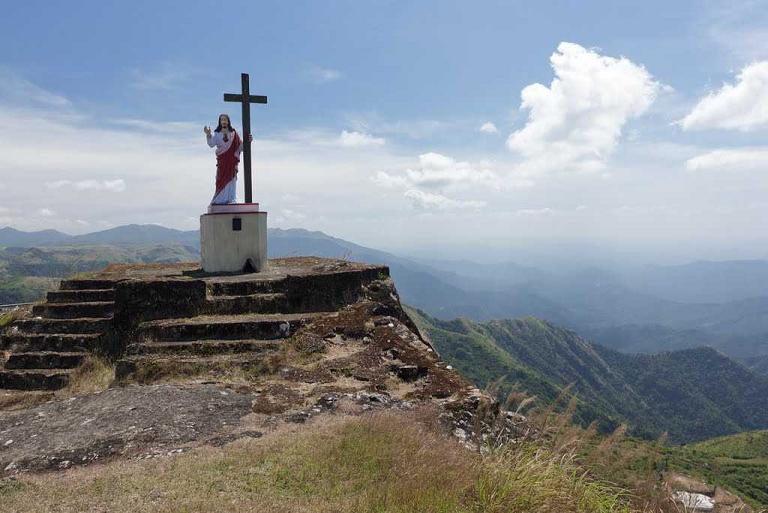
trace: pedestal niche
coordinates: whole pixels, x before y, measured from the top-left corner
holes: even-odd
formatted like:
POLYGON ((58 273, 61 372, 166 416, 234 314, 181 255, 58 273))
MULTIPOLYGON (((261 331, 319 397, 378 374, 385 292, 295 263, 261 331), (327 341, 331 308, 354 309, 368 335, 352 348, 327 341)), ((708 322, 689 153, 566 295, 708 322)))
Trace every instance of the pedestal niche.
POLYGON ((201 252, 202 267, 205 272, 218 273, 259 272, 265 268, 267 260, 267 212, 261 212, 257 203, 244 204, 211 205, 207 213, 200 216, 201 252))

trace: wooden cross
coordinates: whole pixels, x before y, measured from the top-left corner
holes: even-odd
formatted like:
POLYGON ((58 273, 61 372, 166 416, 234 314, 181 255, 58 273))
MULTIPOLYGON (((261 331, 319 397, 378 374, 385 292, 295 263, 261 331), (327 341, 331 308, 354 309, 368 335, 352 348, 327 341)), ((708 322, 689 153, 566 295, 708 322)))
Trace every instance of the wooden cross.
POLYGON ((246 73, 241 73, 241 94, 224 93, 224 102, 237 102, 241 103, 242 109, 242 138, 244 159, 245 189, 245 203, 252 203, 251 157, 250 126, 250 103, 267 104, 267 96, 250 95, 249 90, 249 75, 246 73))

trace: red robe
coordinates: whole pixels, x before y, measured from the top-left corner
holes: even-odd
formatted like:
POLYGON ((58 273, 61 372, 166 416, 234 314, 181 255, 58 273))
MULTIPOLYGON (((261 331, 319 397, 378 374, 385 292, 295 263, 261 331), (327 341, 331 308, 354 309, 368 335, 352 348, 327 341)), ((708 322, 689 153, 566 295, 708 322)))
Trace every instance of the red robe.
POLYGON ((242 142, 238 133, 233 131, 231 143, 227 149, 220 154, 217 154, 216 190, 214 197, 218 196, 221 191, 236 177, 239 163, 242 142))

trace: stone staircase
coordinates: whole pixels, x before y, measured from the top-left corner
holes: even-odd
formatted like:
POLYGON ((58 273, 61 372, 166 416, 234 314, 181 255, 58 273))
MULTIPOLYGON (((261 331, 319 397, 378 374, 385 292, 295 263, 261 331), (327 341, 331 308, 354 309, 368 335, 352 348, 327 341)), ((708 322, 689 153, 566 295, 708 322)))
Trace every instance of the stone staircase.
POLYGON ((117 363, 116 378, 121 379, 140 373, 143 368, 178 370, 193 366, 199 372, 225 367, 230 368, 248 368, 256 366, 270 356, 280 351, 283 339, 288 338, 298 327, 319 315, 327 315, 322 312, 292 313, 285 290, 285 279, 268 280, 211 281, 207 283, 207 296, 200 316, 155 320, 142 322, 138 327, 134 342, 127 347, 126 356, 117 363))
POLYGON ((59 290, 48 293, 47 302, 33 306, 31 318, 15 321, 7 334, 0 337, 0 349, 9 354, 0 373, 0 388, 26 390, 54 390, 62 388, 68 384, 72 371, 82 363, 88 353, 95 348, 101 336, 111 328, 114 305, 114 282, 110 280, 74 279, 62 281, 59 290))
POLYGON ((98 350, 118 358, 115 369, 118 382, 130 381, 147 382, 164 377, 216 374, 229 369, 263 369, 265 365, 277 365, 287 339, 302 325, 319 316, 334 315, 341 308, 357 301, 368 283, 389 275, 386 267, 312 257, 293 257, 271 260, 268 269, 260 273, 231 275, 211 275, 201 272, 195 263, 161 264, 114 264, 88 279, 63 280, 59 290, 49 293, 46 302, 33 307, 31 316, 17 320, 0 336, 0 345, 5 361, 0 373, 0 389, 57 390, 68 384, 74 371, 91 351, 98 350))

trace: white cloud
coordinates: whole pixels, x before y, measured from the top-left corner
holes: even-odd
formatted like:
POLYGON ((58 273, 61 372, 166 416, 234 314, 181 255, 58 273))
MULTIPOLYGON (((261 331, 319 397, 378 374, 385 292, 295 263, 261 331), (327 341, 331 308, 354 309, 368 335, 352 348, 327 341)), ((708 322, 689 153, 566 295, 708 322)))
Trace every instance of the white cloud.
POLYGON ((614 59, 572 43, 562 42, 549 59, 555 75, 549 87, 539 83, 531 84, 521 91, 521 108, 529 112, 525 127, 512 133, 507 140, 508 147, 526 159, 522 169, 528 173, 556 170, 569 171, 595 171, 603 168, 607 159, 617 146, 623 128, 628 121, 645 113, 655 99, 661 87, 645 69, 624 57, 614 59))
POLYGON ((406 188, 412 185, 405 176, 392 174, 379 170, 373 179, 374 182, 385 188, 406 188))
POLYGON ((308 75, 314 82, 322 84, 323 83, 333 82, 342 78, 343 74, 338 70, 330 68, 317 67, 313 67, 308 70, 308 75))
POLYGON ((733 0, 726 2, 706 2, 702 4, 700 26, 706 30, 713 41, 722 47, 725 51, 728 62, 744 63, 768 58, 768 48, 765 43, 768 38, 768 12, 766 0, 733 0))
POLYGON ((44 89, 13 73, 3 68, 0 68, 0 99, 14 105, 31 105, 55 108, 61 108, 70 106, 70 102, 67 98, 44 89))
POLYGON ((451 158, 437 153, 426 153, 419 156, 419 166, 415 169, 408 168, 401 174, 395 175, 384 172, 379 172, 375 180, 381 185, 389 187, 403 186, 434 190, 441 190, 452 187, 470 184, 496 185, 497 176, 490 170, 488 166, 474 165, 467 162, 458 162, 451 158))
POLYGON ((408 137, 412 139, 423 139, 431 137, 438 133, 457 128, 457 124, 431 119, 421 119, 389 120, 374 112, 375 113, 364 113, 348 114, 346 117, 346 123, 356 131, 408 137))
POLYGON ((718 90, 701 99, 687 116, 680 121, 683 130, 721 129, 748 131, 768 127, 768 61, 762 61, 747 66, 737 75, 735 84, 725 84, 718 90))
MULTIPOLYGON (((505 245, 515 238, 594 237, 612 239, 666 237, 670 239, 722 237, 731 241, 737 232, 756 239, 761 235, 759 219, 768 216, 764 199, 768 184, 768 173, 757 172, 733 177, 724 173, 709 178, 679 171, 680 163, 704 151, 690 145, 673 151, 634 144, 621 153, 623 171, 611 181, 540 177, 535 188, 517 189, 506 185, 517 173, 517 159, 507 154, 485 163, 480 155, 453 159, 444 154, 427 154, 421 159, 391 143, 355 152, 339 144, 339 130, 320 127, 301 127, 294 132, 274 132, 253 141, 254 196, 269 213, 269 226, 295 226, 322 231, 366 245, 394 250, 453 245, 458 255, 479 243, 505 245), (612 209, 622 204, 639 205, 668 204, 699 213, 688 221, 657 214, 618 217, 612 209), (414 222, 413 206, 430 212, 414 222), (574 213, 574 203, 590 205, 587 211, 574 213), (734 208, 734 213, 722 214, 715 209, 734 208), (451 227, 451 236, 446 238, 446 225, 451 227)), ((38 138, 0 138, 0 179, 6 187, 0 190, 0 223, 27 230, 51 227, 73 234, 128 223, 156 223, 183 229, 195 229, 214 189, 215 159, 196 122, 187 133, 183 124, 170 120, 138 120, 122 123, 106 115, 92 116, 76 105, 42 108, 4 102, 0 97, 0 126, 12 126, 22 118, 29 133, 46 134, 43 147, 38 138), (125 192, 117 194, 88 188, 118 179, 124 180, 125 192), (48 218, 37 214, 44 207, 56 213, 48 218), (44 184, 64 181, 57 189, 47 189, 44 184)), ((388 132, 348 125, 347 129, 389 138, 388 132)), ((461 125, 464 133, 477 129, 474 122, 461 125)))
POLYGON ((284 208, 280 211, 283 217, 289 220, 301 220, 306 219, 306 215, 293 209, 284 208))
POLYGON ((343 130, 338 141, 341 146, 348 147, 360 147, 381 146, 385 144, 386 142, 384 138, 375 137, 369 134, 355 131, 350 132, 343 130))
POLYGON ((491 122, 485 122, 480 126, 479 131, 484 133, 491 134, 496 134, 499 132, 495 124, 491 122))
POLYGON ((535 209, 521 209, 514 211, 515 214, 521 216, 548 216, 553 214, 556 212, 552 208, 546 207, 535 209))
POLYGON ((404 197, 408 199, 415 208, 423 210, 431 209, 448 210, 471 208, 476 209, 486 204, 482 201, 452 199, 445 195, 446 192, 473 187, 498 188, 498 179, 488 163, 474 165, 467 162, 461 162, 437 153, 419 154, 419 165, 415 168, 408 168, 399 173, 378 172, 373 181, 384 188, 404 189, 404 197))
POLYGON ((710 170, 719 171, 754 170, 760 169, 768 172, 768 148, 735 148, 733 149, 720 149, 711 151, 694 157, 687 160, 685 164, 686 169, 690 171, 706 171, 710 170))
POLYGON ((412 204, 417 210, 454 210, 469 209, 478 210, 486 205, 484 201, 464 200, 458 200, 449 198, 439 194, 413 189, 405 192, 404 195, 412 204))
POLYGON ((42 208, 38 210, 38 214, 41 216, 46 217, 51 217, 55 215, 55 213, 53 210, 46 208, 42 208))
POLYGON ((80 181, 62 180, 50 181, 45 184, 47 188, 52 189, 70 188, 79 191, 96 191, 119 192, 125 191, 126 185, 124 179, 104 180, 97 180, 89 179, 80 181))
MULTIPOLYGON (((41 147, 39 138, 0 138, 0 179, 6 187, 0 190, 0 205, 10 208, 12 213, 2 216, 19 229, 55 228, 72 233, 98 228, 103 224, 153 223, 193 230, 212 195, 215 184, 215 155, 205 143, 200 126, 172 120, 112 119, 105 115, 93 116, 73 104, 66 108, 20 105, 0 97, 0 126, 12 126, 22 118, 29 133, 45 134, 45 144, 41 147), (58 213, 50 218, 37 215, 37 210, 44 207, 58 213), (76 219, 90 222, 90 228, 83 227, 76 219), (17 212, 31 212, 36 215, 20 216, 17 212)), ((254 196, 276 219, 284 208, 307 217, 300 222, 303 227, 340 233, 342 226, 360 226, 360 233, 369 233, 361 227, 393 208, 378 187, 372 187, 371 178, 378 169, 404 169, 411 159, 391 152, 387 145, 372 146, 369 151, 351 151, 339 144, 339 132, 315 128, 275 133, 255 139, 253 143, 254 196), (288 190, 301 202, 286 202, 281 198, 288 190)), ((237 196, 243 197, 242 179, 237 196)))

